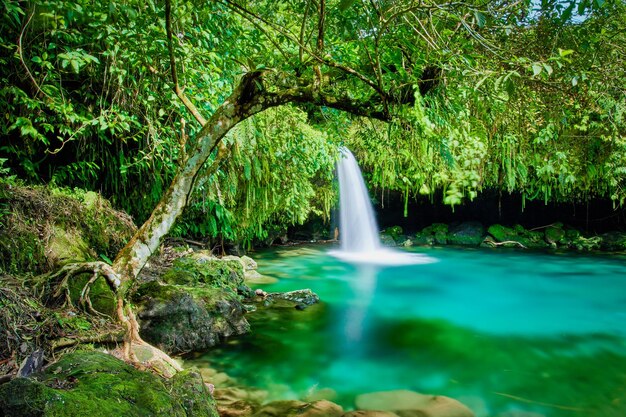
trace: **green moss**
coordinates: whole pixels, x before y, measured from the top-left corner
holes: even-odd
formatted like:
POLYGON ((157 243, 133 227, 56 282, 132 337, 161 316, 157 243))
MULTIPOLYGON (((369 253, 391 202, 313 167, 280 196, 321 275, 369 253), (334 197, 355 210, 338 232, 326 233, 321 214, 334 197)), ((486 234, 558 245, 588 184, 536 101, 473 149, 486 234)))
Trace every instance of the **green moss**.
POLYGON ((83 238, 82 234, 78 230, 70 228, 65 229, 55 224, 52 229, 52 234, 47 247, 48 257, 56 264, 60 266, 74 262, 80 262, 94 260, 96 255, 83 238))
MULTIPOLYGON (((109 287, 104 278, 100 277, 93 283, 89 286, 89 298, 91 301, 93 308, 97 311, 108 315, 114 318, 116 307, 116 300, 115 296, 109 287)), ((70 293, 70 297, 75 305, 78 305, 83 289, 91 277, 91 274, 81 274, 68 281, 70 293)))
POLYGON ((0 184, 0 207, 4 207, 6 212, 2 217, 0 228, 0 268, 4 273, 20 274, 29 273, 36 274, 45 273, 67 262, 90 260, 102 255, 113 258, 136 230, 129 216, 113 209, 110 203, 95 193, 79 190, 58 189, 43 187, 8 187, 4 184, 0 184))
POLYGON ((560 223, 556 223, 546 228, 545 233, 545 239, 550 243, 558 243, 562 241, 566 237, 566 233, 563 229, 563 225, 560 223))
POLYGON ((517 236, 518 233, 513 229, 499 224, 493 224, 488 228, 487 232, 492 236, 499 242, 514 240, 517 236))
POLYGON ((179 258, 174 262, 172 267, 163 275, 162 279, 167 283, 181 285, 194 286, 198 284, 206 284, 217 287, 236 287, 242 284, 244 279, 244 271, 241 262, 237 260, 224 260, 210 257, 200 254, 195 254, 191 256, 179 258))
POLYGON ((447 224, 441 223, 435 223, 427 227, 422 230, 421 234, 426 240, 429 235, 433 238, 435 243, 443 245, 447 244, 447 237, 449 228, 447 224))
POLYGON ((391 237, 395 240, 398 240, 403 233, 403 230, 401 226, 396 225, 385 229, 382 233, 391 237))
POLYGON ((213 402, 204 388, 201 378, 196 374, 186 372, 169 382, 147 372, 142 372, 109 355, 93 351, 91 352, 79 352, 66 355, 58 362, 48 367, 45 372, 30 379, 21 378, 0 386, 0 410, 6 415, 44 416, 48 417, 65 416, 112 416, 116 415, 133 416, 152 416, 156 415, 181 416, 191 415, 216 417, 217 413, 213 402))

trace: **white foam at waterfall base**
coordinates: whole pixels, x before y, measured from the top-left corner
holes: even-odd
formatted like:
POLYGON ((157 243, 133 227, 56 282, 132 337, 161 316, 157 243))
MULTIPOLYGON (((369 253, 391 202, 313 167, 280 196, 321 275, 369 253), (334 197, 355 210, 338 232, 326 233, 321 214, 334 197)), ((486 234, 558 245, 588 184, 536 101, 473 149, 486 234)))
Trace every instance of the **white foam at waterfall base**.
POLYGON ((382 247, 378 233, 378 227, 374 216, 374 212, 365 183, 358 165, 352 153, 346 148, 342 146, 341 151, 342 156, 337 166, 340 194, 340 235, 341 249, 329 252, 332 255, 347 262, 377 265, 408 265, 430 263, 437 260, 424 255, 397 251, 382 247))

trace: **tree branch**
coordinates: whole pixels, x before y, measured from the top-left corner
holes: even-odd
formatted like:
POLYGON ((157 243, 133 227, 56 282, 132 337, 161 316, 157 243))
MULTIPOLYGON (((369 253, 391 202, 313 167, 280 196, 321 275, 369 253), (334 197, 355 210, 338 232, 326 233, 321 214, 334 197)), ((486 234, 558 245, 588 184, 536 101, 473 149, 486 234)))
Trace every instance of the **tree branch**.
POLYGON ((355 77, 373 89, 383 98, 389 95, 375 82, 352 68, 335 62, 329 59, 324 58, 317 53, 313 51, 304 44, 294 35, 290 32, 247 9, 237 4, 230 0, 221 0, 224 5, 230 8, 251 22, 258 20, 284 36, 293 42, 318 62, 330 67, 336 68, 355 77))
POLYGON ((171 27, 171 0, 166 0, 165 11, 166 24, 167 42, 169 54, 171 74, 175 93, 198 122, 203 126, 206 124, 206 120, 200 113, 194 104, 188 99, 179 85, 178 80, 174 52, 173 37, 171 27))

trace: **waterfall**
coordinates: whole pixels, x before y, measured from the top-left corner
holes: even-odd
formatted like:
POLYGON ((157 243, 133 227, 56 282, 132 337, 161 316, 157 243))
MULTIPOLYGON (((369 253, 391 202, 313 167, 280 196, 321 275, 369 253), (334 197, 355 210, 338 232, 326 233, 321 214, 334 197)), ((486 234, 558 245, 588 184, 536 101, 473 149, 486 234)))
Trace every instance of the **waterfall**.
POLYGON ((340 194, 340 230, 339 237, 341 244, 341 250, 329 252, 334 256, 350 262, 367 264, 390 265, 397 265, 420 264, 433 262, 437 260, 422 254, 412 253, 383 248, 380 242, 377 223, 374 216, 374 211, 359 167, 352 153, 346 147, 340 147, 341 158, 337 165, 340 194))
POLYGON ((342 157, 337 166, 340 194, 340 233, 341 249, 345 252, 356 253, 373 252, 381 248, 378 232, 378 228, 366 186, 355 158, 347 148, 341 148, 342 157))

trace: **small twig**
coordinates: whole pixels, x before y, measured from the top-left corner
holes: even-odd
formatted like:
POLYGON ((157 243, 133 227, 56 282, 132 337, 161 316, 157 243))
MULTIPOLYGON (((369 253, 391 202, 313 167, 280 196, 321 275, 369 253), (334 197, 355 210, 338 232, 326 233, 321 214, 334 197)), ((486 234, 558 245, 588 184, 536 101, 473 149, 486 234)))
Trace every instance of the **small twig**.
POLYGON ((170 65, 172 79, 174 86, 175 93, 198 122, 203 126, 206 124, 206 120, 200 113, 196 107, 185 95, 178 82, 175 57, 174 52, 173 39, 171 27, 171 0, 167 0, 165 6, 166 27, 170 65))
POLYGON ((18 40, 18 53, 20 61, 22 65, 26 71, 34 86, 36 87, 37 91, 45 96, 52 101, 52 98, 41 89, 28 67, 24 60, 23 53, 23 49, 22 42, 24 34, 33 17, 35 12, 34 6, 31 13, 23 27, 18 40))
POLYGON ((534 231, 543 229, 548 228, 552 226, 554 226, 555 223, 554 223, 546 225, 533 228, 528 230, 530 231, 534 231))

